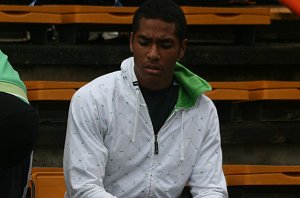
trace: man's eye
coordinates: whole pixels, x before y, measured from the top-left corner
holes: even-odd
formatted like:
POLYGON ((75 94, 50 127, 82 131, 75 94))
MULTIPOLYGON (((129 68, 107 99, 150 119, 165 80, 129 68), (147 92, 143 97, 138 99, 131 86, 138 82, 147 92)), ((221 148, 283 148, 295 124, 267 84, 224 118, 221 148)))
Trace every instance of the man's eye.
POLYGON ((172 43, 166 42, 168 43, 161 43, 160 46, 165 49, 168 49, 172 47, 172 43))
POLYGON ((139 40, 139 44, 142 46, 146 46, 149 45, 150 42, 146 40, 139 40))

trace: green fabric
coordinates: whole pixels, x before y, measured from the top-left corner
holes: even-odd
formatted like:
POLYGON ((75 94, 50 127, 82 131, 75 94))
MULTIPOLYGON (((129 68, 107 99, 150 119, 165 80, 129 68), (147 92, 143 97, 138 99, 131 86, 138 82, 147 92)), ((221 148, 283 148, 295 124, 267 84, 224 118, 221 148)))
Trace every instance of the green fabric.
POLYGON ((8 93, 15 95, 28 102, 27 95, 27 91, 24 82, 21 80, 19 75, 17 71, 16 72, 8 61, 8 57, 0 50, 0 91, 8 93))
POLYGON ((176 104, 177 109, 181 108, 186 109, 190 108, 194 106, 199 96, 200 95, 205 92, 209 91, 213 90, 212 89, 208 82, 207 82, 203 79, 192 72, 179 63, 177 62, 175 67, 174 70, 174 75, 175 81, 179 83, 180 86, 178 100, 176 104))

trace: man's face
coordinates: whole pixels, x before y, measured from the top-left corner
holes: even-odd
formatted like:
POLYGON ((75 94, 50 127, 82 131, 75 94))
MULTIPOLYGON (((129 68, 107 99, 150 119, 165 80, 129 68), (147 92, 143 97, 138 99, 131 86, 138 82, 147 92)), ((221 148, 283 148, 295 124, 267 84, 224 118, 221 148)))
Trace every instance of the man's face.
POLYGON ((162 89, 168 87, 172 82, 174 66, 175 66, 177 60, 183 57, 185 50, 186 40, 180 42, 175 33, 175 23, 167 23, 162 21, 158 19, 148 19, 142 18, 140 21, 140 25, 138 31, 133 35, 131 35, 130 42, 130 48, 133 54, 135 64, 134 69, 136 75, 139 82, 139 85, 145 88, 156 90, 162 89))

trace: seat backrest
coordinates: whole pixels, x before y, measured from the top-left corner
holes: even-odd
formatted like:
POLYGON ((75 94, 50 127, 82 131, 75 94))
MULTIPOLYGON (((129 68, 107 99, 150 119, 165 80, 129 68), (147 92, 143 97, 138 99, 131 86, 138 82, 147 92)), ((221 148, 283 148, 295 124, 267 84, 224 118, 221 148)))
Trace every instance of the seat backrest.
POLYGON ((223 168, 227 183, 227 186, 271 186, 275 186, 282 185, 280 186, 289 185, 300 185, 300 166, 287 166, 265 165, 223 165, 223 168))
POLYGON ((32 198, 63 198, 66 190, 63 171, 62 169, 54 169, 53 171, 49 170, 45 170, 45 171, 42 170, 34 171, 31 177, 32 185, 32 191, 31 189, 32 194, 32 198))

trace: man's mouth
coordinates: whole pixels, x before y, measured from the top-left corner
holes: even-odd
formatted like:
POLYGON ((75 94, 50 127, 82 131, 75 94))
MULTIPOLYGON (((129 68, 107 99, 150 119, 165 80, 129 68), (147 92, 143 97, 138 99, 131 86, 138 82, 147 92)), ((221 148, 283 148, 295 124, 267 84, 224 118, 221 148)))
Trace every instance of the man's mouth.
POLYGON ((158 65, 146 65, 144 68, 145 71, 150 74, 157 74, 162 72, 160 71, 162 71, 158 65))

